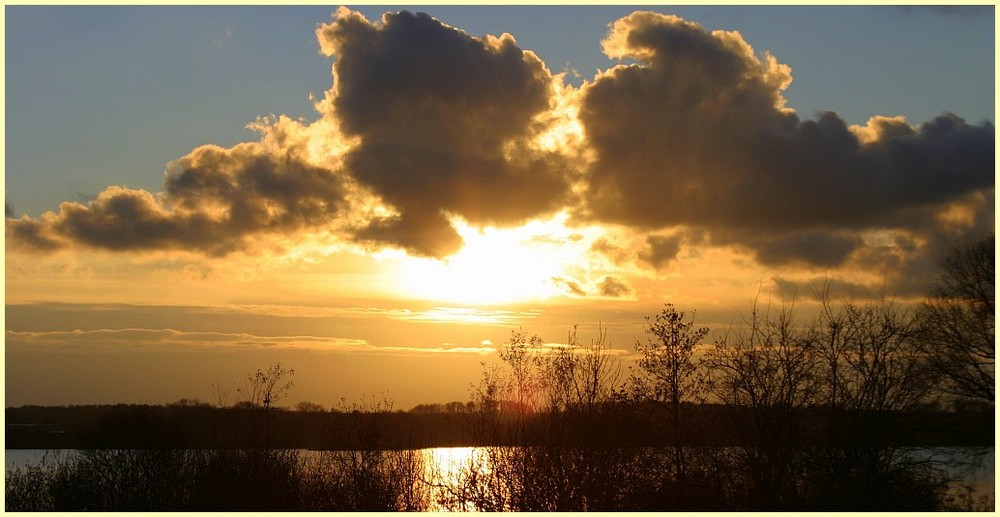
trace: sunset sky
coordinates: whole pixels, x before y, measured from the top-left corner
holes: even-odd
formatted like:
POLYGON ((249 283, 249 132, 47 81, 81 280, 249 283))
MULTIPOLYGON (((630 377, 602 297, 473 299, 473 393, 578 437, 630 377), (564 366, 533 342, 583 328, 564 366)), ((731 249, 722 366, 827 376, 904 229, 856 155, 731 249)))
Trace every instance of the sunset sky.
POLYGON ((793 300, 808 315, 813 287, 828 281, 839 296, 863 299, 884 293, 903 304, 919 299, 933 280, 936 262, 956 240, 994 230, 995 13, 993 5, 953 7, 621 6, 356 6, 288 7, 5 7, 6 404, 168 403, 184 397, 214 402, 212 384, 240 383, 248 372, 279 362, 297 372, 288 405, 307 400, 329 407, 340 400, 384 393, 402 410, 424 402, 462 401, 499 344, 516 328, 560 344, 575 324, 585 344, 602 324, 622 359, 643 336, 644 319, 670 302, 715 329, 738 321, 755 297, 776 305, 793 300))

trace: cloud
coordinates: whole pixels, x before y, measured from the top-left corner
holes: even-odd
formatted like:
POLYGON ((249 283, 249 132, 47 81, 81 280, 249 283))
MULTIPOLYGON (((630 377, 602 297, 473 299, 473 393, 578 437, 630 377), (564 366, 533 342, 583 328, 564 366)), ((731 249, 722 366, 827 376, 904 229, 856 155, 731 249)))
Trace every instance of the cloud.
POLYGON ((442 307, 436 307, 431 309, 400 312, 394 310, 386 316, 394 319, 419 321, 431 323, 464 324, 488 324, 510 326, 520 324, 527 320, 539 317, 539 311, 535 310, 523 311, 497 310, 488 310, 472 308, 442 307))
POLYGON ((560 287, 568 294, 575 297, 583 298, 588 296, 586 290, 576 281, 571 279, 560 277, 554 277, 550 280, 557 286, 560 287))
POLYGON ((116 329, 33 331, 6 330, 5 337, 7 346, 16 351, 24 350, 92 353, 106 351, 124 352, 133 351, 195 352, 208 349, 217 350, 266 349, 277 348, 295 350, 308 350, 350 353, 392 355, 414 355, 431 353, 488 354, 496 350, 483 344, 479 347, 464 347, 453 345, 431 347, 409 346, 376 346, 363 339, 320 336, 264 336, 246 333, 178 331, 174 329, 122 328, 116 329))
POLYGON ((401 214, 372 221, 356 231, 354 237, 357 241, 375 243, 379 245, 388 245, 402 248, 421 256, 444 257, 455 253, 461 248, 463 240, 451 223, 441 211, 418 206, 401 214))
MULTIPOLYGON (((564 210, 574 214, 567 224, 597 223, 612 233, 629 234, 625 246, 605 237, 594 240, 591 250, 623 268, 644 262, 658 269, 676 259, 683 243, 693 254, 698 246, 725 246, 746 251, 764 266, 794 265, 822 269, 892 264, 913 277, 930 267, 926 257, 939 251, 959 233, 993 227, 994 127, 989 123, 971 124, 949 112, 915 126, 901 117, 873 116, 865 125, 851 126, 833 111, 804 120, 785 104, 784 90, 792 83, 792 69, 770 54, 756 52, 737 31, 711 31, 675 16, 638 11, 616 21, 601 45, 608 56, 632 62, 604 70, 578 88, 564 85, 533 52, 520 48, 512 35, 474 37, 422 13, 388 13, 375 23, 343 7, 332 21, 315 30, 322 53, 334 58, 332 86, 316 105, 321 118, 308 124, 283 117, 255 125, 263 139, 226 148, 205 145, 168 164, 162 193, 111 186, 91 200, 62 203, 58 212, 17 218, 7 203, 6 237, 13 248, 45 252, 82 247, 116 251, 189 250, 216 257, 314 233, 373 248, 398 247, 413 255, 443 257, 456 253, 464 243, 453 222, 460 219, 472 226, 509 226, 564 210), (885 243, 872 236, 893 234, 885 243)), ((571 296, 618 291, 619 285, 552 279, 571 296)))
POLYGON ((612 298, 625 298, 630 296, 634 293, 634 289, 624 281, 614 277, 606 276, 601 282, 598 287, 599 294, 601 297, 612 298))
POLYGON ((757 262, 763 265, 782 265, 796 262, 808 265, 824 267, 834 267, 843 263, 857 250, 864 246, 864 240, 858 233, 825 229, 809 229, 800 231, 792 231, 743 235, 725 230, 717 230, 715 242, 724 244, 733 243, 748 247, 754 252, 757 262))
POLYGON ((823 296, 828 295, 831 301, 844 300, 856 301, 890 299, 891 295, 887 293, 885 284, 868 284, 822 277, 816 277, 801 281, 792 280, 781 277, 777 277, 773 279, 776 294, 780 299, 789 301, 796 300, 819 301, 823 296))
POLYGON ((619 266, 625 264, 630 257, 628 250, 617 244, 607 237, 598 237, 592 244, 589 251, 599 254, 607 258, 614 264, 619 266))
POLYGON ((173 329, 122 328, 63 331, 22 331, 8 330, 5 335, 8 341, 22 346, 37 347, 43 346, 88 351, 99 349, 142 350, 153 348, 178 351, 194 347, 215 348, 219 347, 266 348, 272 347, 322 349, 344 349, 369 346, 365 340, 346 338, 307 336, 262 336, 245 333, 203 332, 182 331, 173 329))
POLYGON ((242 305, 225 307, 225 311, 272 316, 306 317, 327 319, 336 318, 384 318, 403 321, 416 321, 430 323, 440 323, 517 325, 531 319, 537 318, 541 312, 537 310, 525 310, 521 311, 459 307, 405 308, 308 306, 290 305, 270 305, 242 305))
POLYGON ((462 241, 446 217, 457 214, 472 224, 510 225, 556 210, 568 189, 567 172, 560 156, 539 150, 532 140, 542 128, 536 119, 551 109, 555 80, 536 54, 520 49, 510 34, 476 38, 426 15, 403 12, 385 14, 379 23, 370 23, 360 14, 341 9, 333 22, 316 29, 323 53, 335 57, 333 87, 322 104, 330 117, 336 118, 344 134, 359 141, 345 156, 346 167, 358 182, 373 191, 398 211, 398 216, 374 222, 356 235, 359 240, 399 246, 419 255, 440 257, 458 251, 462 241))
POLYGON ((569 278, 555 277, 551 279, 554 284, 562 289, 568 295, 577 298, 587 298, 591 297, 610 298, 624 298, 631 297, 635 291, 625 280, 610 276, 604 276, 595 286, 593 282, 588 282, 589 286, 585 288, 577 281, 569 278))
POLYGON ((646 240, 650 249, 648 254, 644 258, 655 268, 660 268, 676 258, 679 252, 683 236, 678 234, 669 236, 655 235, 648 236, 646 240))
POLYGON ((199 147, 186 156, 168 164, 163 192, 159 194, 116 186, 108 187, 89 203, 63 202, 58 214, 48 213, 36 219, 25 216, 7 221, 7 236, 17 246, 38 251, 50 251, 78 246, 115 251, 192 250, 215 256, 246 248, 255 236, 269 234, 287 234, 300 229, 323 227, 337 220, 345 203, 346 189, 344 181, 334 170, 310 163, 295 145, 274 145, 273 139, 286 137, 281 134, 292 122, 285 119, 274 126, 261 142, 240 144, 228 149, 210 145, 199 147))
POLYGON ((584 87, 580 116, 590 147, 596 154, 581 215, 591 220, 624 224, 638 229, 682 226, 707 229, 714 241, 737 244, 752 250, 765 265, 802 261, 815 266, 838 266, 862 245, 861 233, 886 227, 926 233, 930 228, 916 223, 966 195, 994 187, 994 129, 991 123, 972 125, 949 113, 914 127, 901 118, 873 117, 865 127, 849 126, 834 112, 821 113, 815 120, 802 120, 786 106, 782 93, 791 82, 791 69, 769 54, 758 56, 738 32, 710 31, 677 17, 638 11, 615 22, 602 46, 610 57, 634 59, 638 64, 615 66, 584 87))

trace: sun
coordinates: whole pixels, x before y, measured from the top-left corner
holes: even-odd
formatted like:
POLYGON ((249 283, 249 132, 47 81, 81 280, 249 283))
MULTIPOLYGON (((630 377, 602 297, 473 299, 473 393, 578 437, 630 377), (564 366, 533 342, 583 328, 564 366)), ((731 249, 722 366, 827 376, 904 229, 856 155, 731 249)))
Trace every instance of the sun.
POLYGON ((585 239, 580 232, 571 230, 564 225, 565 213, 546 220, 537 220, 515 228, 476 228, 459 219, 452 221, 464 242, 462 249, 454 255, 443 259, 400 257, 395 272, 398 289, 405 295, 420 299, 461 304, 494 305, 541 300, 564 295, 565 291, 557 280, 577 267, 586 250, 581 248, 585 239))

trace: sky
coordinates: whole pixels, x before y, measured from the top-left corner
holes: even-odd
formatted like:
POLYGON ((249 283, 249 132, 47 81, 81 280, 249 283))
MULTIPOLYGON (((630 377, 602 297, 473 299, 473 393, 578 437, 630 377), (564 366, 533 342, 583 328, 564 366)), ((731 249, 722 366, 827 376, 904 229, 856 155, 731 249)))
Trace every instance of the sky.
POLYGON ((214 402, 215 386, 239 385, 249 372, 279 362, 297 373, 288 404, 306 400, 330 407, 345 399, 384 394, 403 410, 420 403, 464 400, 498 346, 517 328, 561 344, 576 325, 584 345, 605 329, 617 356, 627 361, 649 317, 669 302, 716 330, 738 322, 754 300, 811 310, 815 288, 826 283, 844 300, 887 296, 904 305, 917 302, 934 280, 936 262, 955 242, 994 231, 995 8, 887 6, 330 6, 179 7, 11 6, 5 7, 5 404, 168 403, 184 397, 214 402))

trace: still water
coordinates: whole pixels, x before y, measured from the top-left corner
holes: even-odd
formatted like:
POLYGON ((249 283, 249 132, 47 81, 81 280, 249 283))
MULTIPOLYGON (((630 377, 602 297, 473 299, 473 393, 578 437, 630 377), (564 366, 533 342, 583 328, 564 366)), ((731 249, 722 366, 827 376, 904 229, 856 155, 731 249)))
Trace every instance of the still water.
MULTIPOLYGON (((438 504, 438 491, 443 490, 442 485, 455 484, 472 465, 481 473, 488 471, 486 449, 481 447, 443 447, 421 449, 424 468, 423 478, 432 484, 430 502, 430 511, 444 511, 448 509, 438 504)), ((6 449, 5 454, 5 470, 9 471, 22 467, 38 466, 44 464, 52 464, 72 459, 79 451, 71 449, 54 450, 50 449, 6 449)), ((298 451, 302 459, 318 458, 322 451, 302 449, 298 451)))
MULTIPOLYGON (((485 460, 484 448, 474 447, 445 447, 421 449, 426 464, 433 465, 436 470, 444 476, 452 476, 475 460, 485 460)), ((22 466, 38 466, 44 461, 49 462, 72 458, 78 451, 71 449, 5 449, 5 471, 22 466)), ((298 452, 305 457, 319 454, 320 451, 302 449, 298 452)))
POLYGON ((77 452, 73 450, 26 449, 5 449, 5 470, 9 471, 14 468, 21 466, 36 466, 42 463, 43 459, 50 460, 69 458, 77 452))

